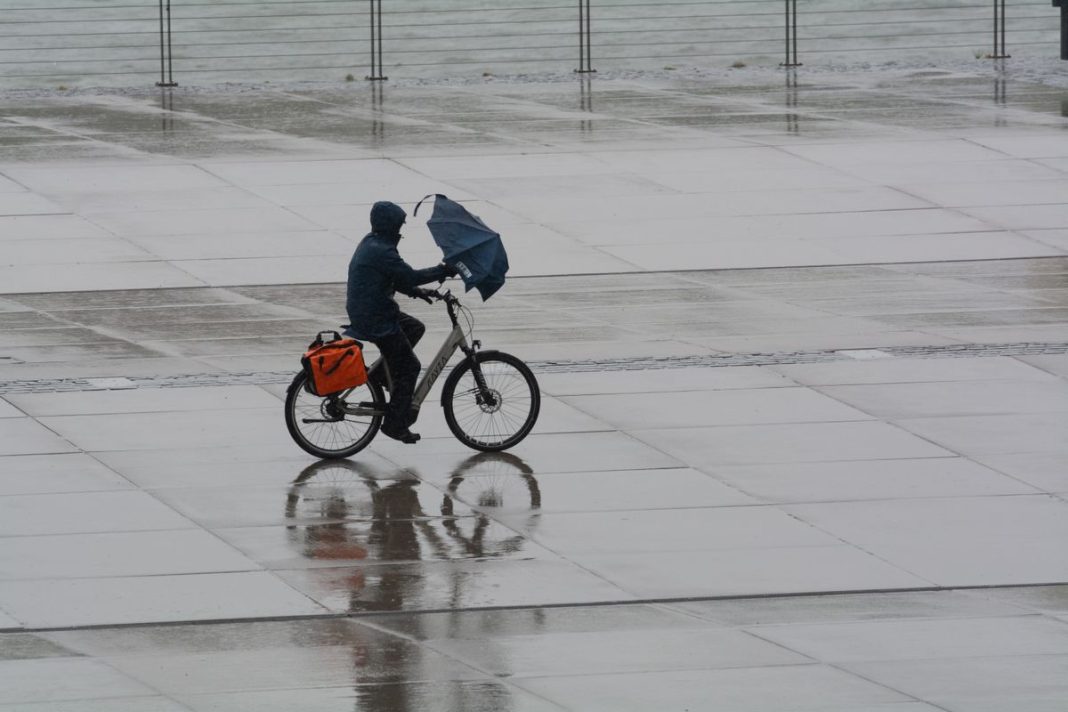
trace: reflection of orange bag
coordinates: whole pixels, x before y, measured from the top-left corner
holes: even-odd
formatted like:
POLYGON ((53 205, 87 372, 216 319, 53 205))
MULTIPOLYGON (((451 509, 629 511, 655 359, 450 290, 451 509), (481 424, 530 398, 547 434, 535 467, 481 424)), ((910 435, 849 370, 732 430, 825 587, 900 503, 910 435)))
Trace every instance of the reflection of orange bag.
POLYGON ((316 395, 324 396, 364 384, 368 380, 360 343, 353 339, 343 338, 336 331, 319 332, 302 358, 302 363, 312 389, 316 395), (328 342, 323 340, 323 334, 332 334, 334 338, 328 342))

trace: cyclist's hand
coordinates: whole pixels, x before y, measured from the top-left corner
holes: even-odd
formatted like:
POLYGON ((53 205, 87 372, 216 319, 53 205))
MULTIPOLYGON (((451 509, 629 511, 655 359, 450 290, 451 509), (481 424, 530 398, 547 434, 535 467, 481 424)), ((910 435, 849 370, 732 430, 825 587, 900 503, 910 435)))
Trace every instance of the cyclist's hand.
POLYGON ((422 299, 429 304, 432 304, 434 300, 438 295, 436 291, 422 288, 416 288, 410 296, 414 298, 422 299))
POLYGON ((459 271, 456 267, 445 262, 441 262, 441 266, 444 267, 447 273, 446 277, 454 277, 458 275, 459 271))

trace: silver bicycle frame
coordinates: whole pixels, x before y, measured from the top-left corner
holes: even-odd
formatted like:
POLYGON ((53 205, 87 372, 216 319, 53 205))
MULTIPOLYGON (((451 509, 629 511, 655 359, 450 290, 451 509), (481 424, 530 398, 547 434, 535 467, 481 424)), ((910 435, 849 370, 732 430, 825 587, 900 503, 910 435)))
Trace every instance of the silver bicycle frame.
MULTIPOLYGON (((435 383, 442 373, 453 355, 459 349, 466 353, 469 349, 463 329, 457 323, 448 335, 433 359, 427 367, 415 388, 412 401, 412 409, 418 411, 435 383)), ((375 414, 375 410, 362 406, 346 406, 345 411, 348 415, 363 416, 370 416, 375 414)), ((389 374, 388 365, 381 356, 368 367, 368 371, 378 368, 384 368, 386 372, 388 381, 392 384, 392 378, 389 374)), ((342 400, 349 394, 347 392, 342 395, 342 400)))
POLYGON ((466 352, 468 347, 463 330, 459 325, 455 325, 452 331, 447 337, 416 386, 413 396, 412 408, 418 411, 434 384, 444 370, 448 362, 457 349, 461 349, 466 352))

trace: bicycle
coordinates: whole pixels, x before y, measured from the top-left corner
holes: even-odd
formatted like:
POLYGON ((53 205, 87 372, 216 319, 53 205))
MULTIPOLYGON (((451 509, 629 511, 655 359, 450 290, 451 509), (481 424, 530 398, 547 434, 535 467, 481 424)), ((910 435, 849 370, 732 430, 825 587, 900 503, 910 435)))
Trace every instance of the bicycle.
MULTIPOLYGON (((417 412, 456 351, 461 351, 465 356, 450 372, 443 385, 441 400, 447 425, 454 436, 469 448, 485 452, 503 451, 521 442, 535 425, 540 409, 540 391, 534 375, 525 363, 513 355, 494 350, 481 351, 481 341, 467 338, 473 331, 473 319, 470 313, 450 291, 427 291, 427 297, 445 304, 452 329, 420 378, 413 396, 413 410, 417 412), (460 325, 462 315, 466 326, 460 325)), ((316 457, 330 459, 349 457, 368 446, 380 428, 387 407, 382 384, 388 389, 392 384, 388 368, 380 356, 367 370, 369 379, 363 385, 327 396, 316 396, 303 372, 297 374, 288 388, 285 401, 285 418, 288 431, 298 446, 316 457)))

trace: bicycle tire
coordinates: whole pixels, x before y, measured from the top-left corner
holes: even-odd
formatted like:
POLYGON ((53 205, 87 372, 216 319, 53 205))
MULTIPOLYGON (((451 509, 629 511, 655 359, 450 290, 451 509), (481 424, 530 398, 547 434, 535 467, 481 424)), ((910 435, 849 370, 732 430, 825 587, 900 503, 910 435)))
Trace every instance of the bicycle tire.
POLYGON ((526 364, 514 356, 503 352, 489 351, 476 354, 463 360, 449 374, 442 391, 442 403, 447 424, 455 437, 469 448, 485 452, 499 452, 514 446, 527 436, 537 421, 540 409, 540 391, 534 375, 526 364), (476 362, 497 402, 489 405, 480 401, 472 365, 476 362))
POLYGON ((335 398, 316 396, 306 386, 307 375, 301 371, 294 378, 287 390, 285 402, 285 420, 288 432, 297 445, 310 454, 323 459, 338 459, 348 457, 362 450, 371 442, 381 426, 385 404, 382 389, 375 383, 369 382, 345 393, 354 402, 370 402, 375 412, 373 416, 352 416, 338 412, 335 398))

